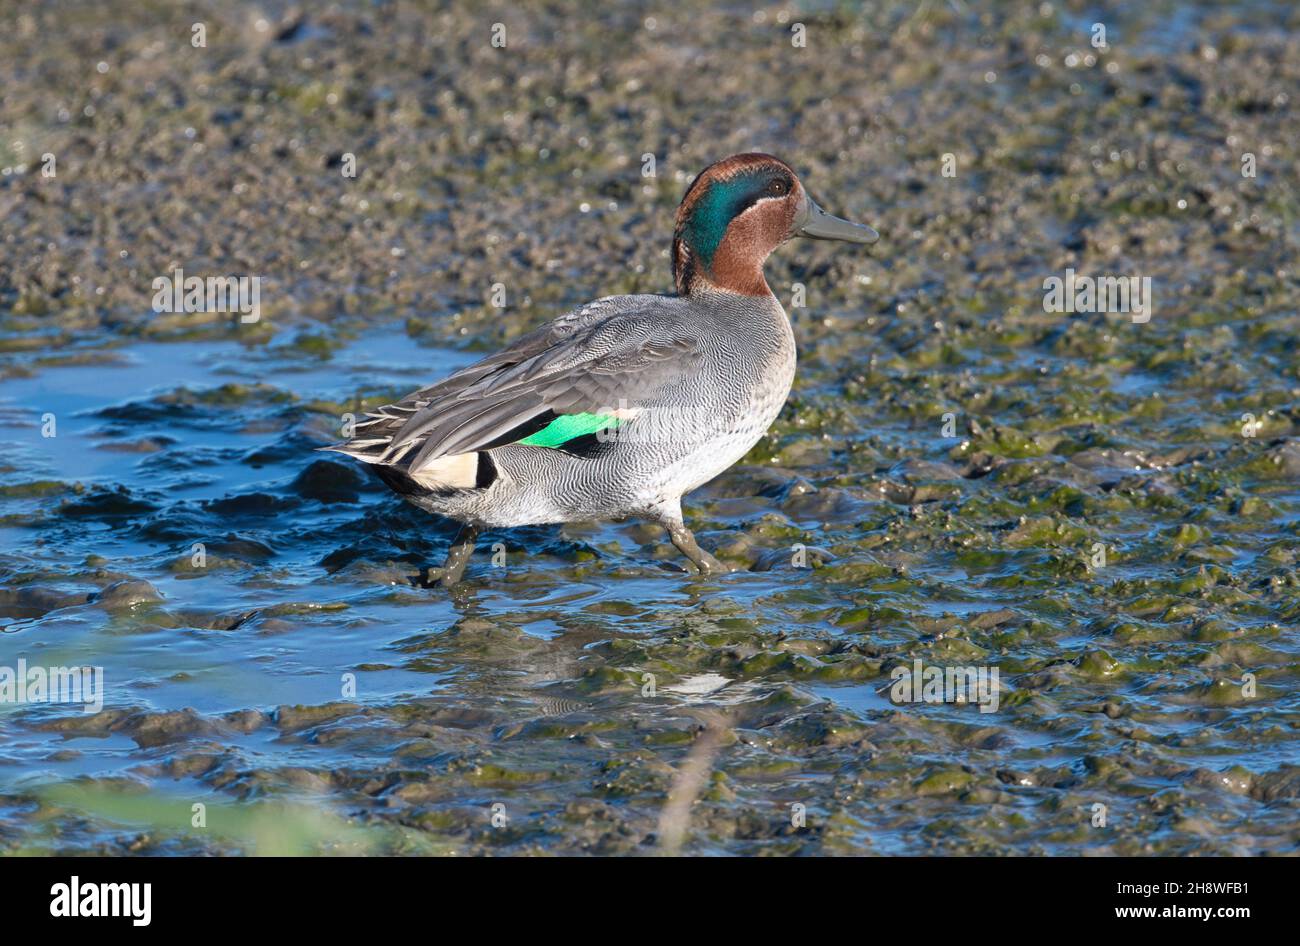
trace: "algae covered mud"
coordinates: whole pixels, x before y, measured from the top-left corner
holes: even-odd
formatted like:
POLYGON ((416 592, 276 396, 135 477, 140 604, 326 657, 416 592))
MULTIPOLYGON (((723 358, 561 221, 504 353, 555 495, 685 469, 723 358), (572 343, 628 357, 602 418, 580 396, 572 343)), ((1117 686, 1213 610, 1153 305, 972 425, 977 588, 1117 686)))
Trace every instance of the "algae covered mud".
POLYGON ((5 14, 0 60, 0 849, 6 853, 1231 854, 1294 852, 1299 836, 1300 287, 1296 270, 1300 13, 1289 3, 1151 3, 1117 14, 1082 3, 966 3, 621 6, 367 4, 45 4, 5 14), (420 583, 455 531, 403 504, 358 466, 311 451, 338 436, 345 416, 404 394, 574 305, 608 293, 667 290, 672 211, 692 173, 722 155, 753 148, 782 155, 845 216, 870 220, 884 236, 874 258, 809 244, 777 252, 766 275, 795 322, 800 376, 777 425, 743 463, 688 499, 688 522, 736 572, 704 581, 685 574, 659 528, 637 523, 593 523, 486 533, 464 584, 451 595, 420 583), (256 319, 252 305, 154 305, 156 279, 257 277, 256 319))

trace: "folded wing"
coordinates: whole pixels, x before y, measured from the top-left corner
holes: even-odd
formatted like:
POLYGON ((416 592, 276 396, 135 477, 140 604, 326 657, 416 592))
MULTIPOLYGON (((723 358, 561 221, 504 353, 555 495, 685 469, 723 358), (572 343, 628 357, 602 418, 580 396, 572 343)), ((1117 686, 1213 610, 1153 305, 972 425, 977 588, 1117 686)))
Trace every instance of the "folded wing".
POLYGON ((521 442, 561 447, 565 435, 613 425, 634 415, 665 385, 696 372, 699 359, 699 342, 681 321, 649 302, 643 307, 610 311, 601 301, 569 314, 526 335, 507 348, 430 386, 366 415, 349 441, 329 447, 371 463, 402 466, 412 475, 443 458, 521 442))

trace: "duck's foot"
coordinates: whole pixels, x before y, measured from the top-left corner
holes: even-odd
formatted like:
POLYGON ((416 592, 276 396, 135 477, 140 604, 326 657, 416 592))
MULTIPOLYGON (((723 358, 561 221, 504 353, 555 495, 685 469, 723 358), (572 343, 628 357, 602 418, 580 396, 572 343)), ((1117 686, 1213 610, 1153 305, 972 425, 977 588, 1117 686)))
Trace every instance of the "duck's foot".
POLYGON ((666 521, 662 523, 667 530, 674 546, 691 561, 702 575, 727 574, 731 569, 707 551, 701 548, 690 530, 681 522, 666 521))
POLYGON ((428 568, 426 576, 426 585, 431 586, 437 582, 445 588, 452 587, 461 580, 474 550, 479 531, 477 526, 465 524, 452 544, 446 560, 441 568, 428 568))

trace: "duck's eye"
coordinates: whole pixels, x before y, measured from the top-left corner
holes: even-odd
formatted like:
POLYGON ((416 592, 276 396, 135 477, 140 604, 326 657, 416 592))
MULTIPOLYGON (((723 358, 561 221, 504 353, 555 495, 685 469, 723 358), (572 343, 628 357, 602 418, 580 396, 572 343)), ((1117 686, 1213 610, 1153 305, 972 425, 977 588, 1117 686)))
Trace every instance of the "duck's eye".
POLYGON ((781 179, 775 179, 769 183, 767 190, 769 195, 776 196, 784 195, 788 189, 786 182, 781 179))

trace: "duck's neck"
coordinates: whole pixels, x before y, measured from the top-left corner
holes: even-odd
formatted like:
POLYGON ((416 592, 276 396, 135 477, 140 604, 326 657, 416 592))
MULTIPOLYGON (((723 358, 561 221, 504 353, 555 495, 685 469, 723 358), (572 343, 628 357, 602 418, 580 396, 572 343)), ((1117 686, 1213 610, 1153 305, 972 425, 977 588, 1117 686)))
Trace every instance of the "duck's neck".
POLYGON ((759 252, 744 239, 735 239, 729 234, 718 247, 711 258, 707 261, 691 255, 687 263, 676 272, 677 290, 680 295, 689 295, 705 288, 754 297, 768 297, 773 294, 765 279, 763 268, 767 253, 759 252))
POLYGON ((724 254, 721 250, 715 257, 713 267, 703 275, 715 287, 722 290, 747 296, 760 297, 772 296, 772 292, 766 281, 763 269, 763 260, 734 254, 724 254))

